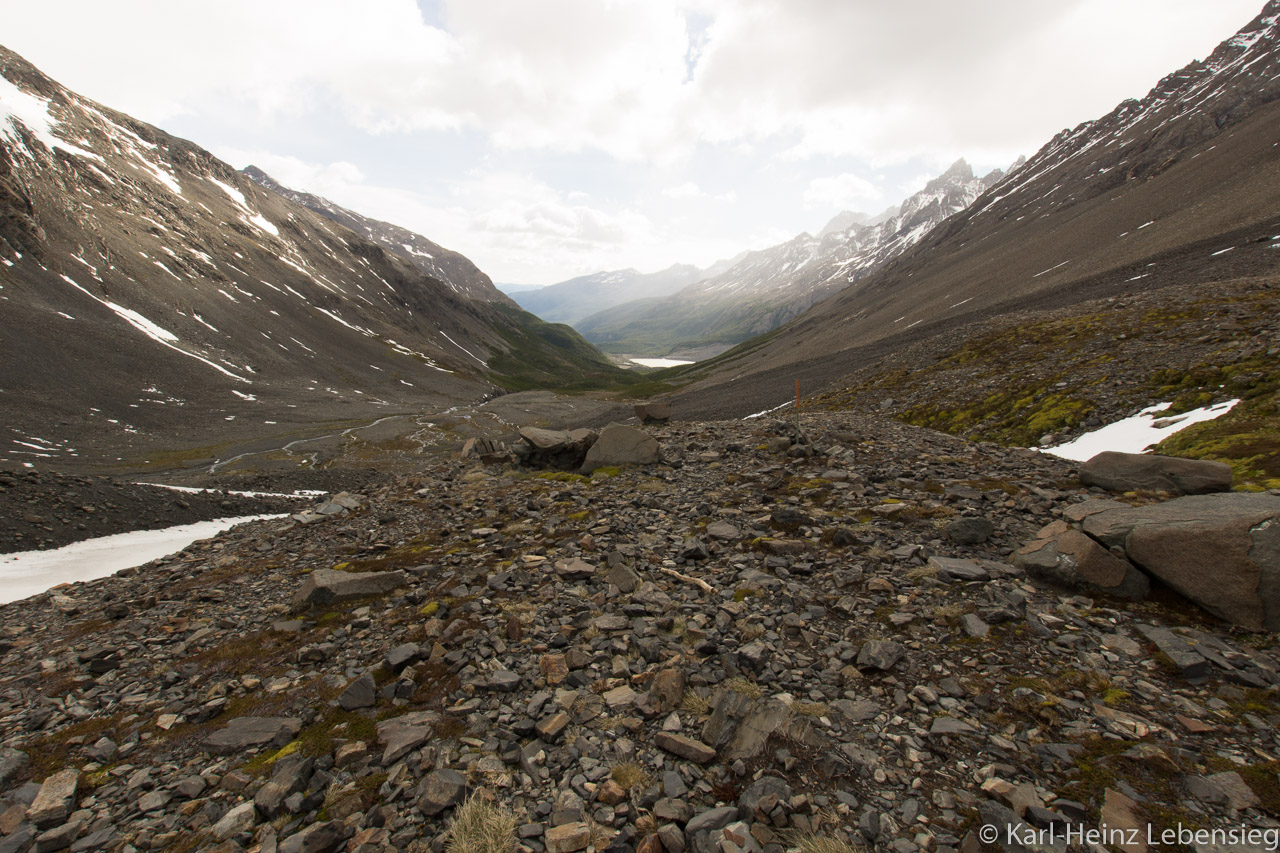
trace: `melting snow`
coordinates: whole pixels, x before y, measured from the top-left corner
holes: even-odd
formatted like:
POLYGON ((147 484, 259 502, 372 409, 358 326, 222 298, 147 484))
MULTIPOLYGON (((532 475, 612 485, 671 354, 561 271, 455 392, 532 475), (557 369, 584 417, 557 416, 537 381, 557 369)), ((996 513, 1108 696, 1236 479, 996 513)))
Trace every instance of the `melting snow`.
POLYGON ((259 515, 219 519, 158 530, 138 531, 82 541, 53 550, 18 552, 0 556, 0 602, 11 602, 39 594, 58 584, 86 581, 111 575, 122 569, 139 566, 182 549, 194 541, 210 537, 241 523, 283 517, 279 515, 259 515))
POLYGON ((1159 418, 1158 414, 1170 408, 1171 403, 1164 403, 1142 410, 1139 414, 1114 423, 1064 444, 1042 449, 1042 452, 1077 461, 1085 461, 1104 451, 1140 453, 1171 435, 1193 424, 1215 419, 1230 411, 1240 400, 1236 399, 1165 418, 1159 418))
POLYGON ((27 151, 15 127, 21 123, 34 136, 49 149, 60 148, 74 155, 102 162, 102 158, 96 154, 78 147, 54 136, 52 130, 60 125, 49 113, 50 101, 25 93, 4 77, 0 75, 0 136, 5 136, 27 151))
POLYGON ((199 355, 189 352, 174 345, 179 339, 176 335, 158 326, 136 312, 95 296, 63 273, 62 279, 93 300, 107 307, 132 325, 157 342, 183 355, 200 361, 228 376, 241 382, 250 383, 250 380, 238 375, 199 355))

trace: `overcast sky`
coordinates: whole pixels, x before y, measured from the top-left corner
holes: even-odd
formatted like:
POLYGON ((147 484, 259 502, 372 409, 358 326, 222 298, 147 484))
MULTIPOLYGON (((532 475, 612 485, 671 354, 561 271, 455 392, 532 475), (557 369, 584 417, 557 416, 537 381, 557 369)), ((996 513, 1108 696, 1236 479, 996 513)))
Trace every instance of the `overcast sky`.
POLYGON ((323 195, 358 212, 404 225, 467 255, 498 282, 547 284, 597 270, 635 267, 648 272, 682 261, 700 265, 816 230, 841 209, 879 213, 963 156, 981 173, 1031 154, 1061 129, 1101 116, 1123 99, 1142 97, 1163 75, 1205 55, 1261 11, 1262 0, 683 0, 219 0, 213 4, 135 0, 41 0, 5 4, 2 42, 75 91, 195 141, 237 167, 255 163, 286 185, 323 195))

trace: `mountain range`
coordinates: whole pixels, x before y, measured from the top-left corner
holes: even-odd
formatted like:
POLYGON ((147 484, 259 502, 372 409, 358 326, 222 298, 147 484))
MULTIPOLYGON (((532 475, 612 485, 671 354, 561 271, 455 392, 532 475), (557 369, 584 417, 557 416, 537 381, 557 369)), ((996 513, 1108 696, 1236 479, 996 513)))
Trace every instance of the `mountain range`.
POLYGON ((600 272, 575 278, 542 288, 511 294, 520 306, 547 321, 575 325, 584 318, 617 305, 639 299, 657 298, 673 293, 705 276, 707 272, 689 264, 676 264, 666 269, 645 275, 634 269, 600 272))
POLYGON ((568 327, 548 324, 514 306, 470 261, 402 228, 371 220, 318 198, 281 187, 258 169, 242 174, 197 145, 80 96, 55 83, 16 54, 0 48, 0 377, 11 460, 60 459, 70 464, 83 454, 142 461, 181 434, 188 445, 215 446, 232 434, 289 434, 323 425, 469 400, 508 389, 615 382, 620 373, 568 327))
POLYGON ((924 339, 939 341, 938 358, 964 341, 973 324, 1015 312, 1045 310, 1171 287, 1215 289, 1214 283, 1254 276, 1274 276, 1280 261, 1280 148, 1275 132, 1280 120, 1280 3, 1271 0, 1257 17, 1201 61, 1195 61, 1159 81, 1143 99, 1123 102, 1106 115, 1060 132, 1027 161, 905 251, 774 333, 749 341, 711 361, 668 373, 675 381, 693 384, 677 401, 692 416, 747 414, 765 396, 779 403, 794 396, 795 381, 814 389, 840 384, 844 375, 872 364, 893 365, 898 354, 924 339))
MULTIPOLYGON (((864 277, 924 238, 933 228, 974 201, 984 191, 1005 177, 1001 169, 977 178, 967 162, 962 159, 899 205, 874 218, 848 212, 835 217, 817 238, 805 233, 781 245, 746 253, 721 271, 714 270, 670 296, 630 301, 572 322, 588 340, 610 352, 643 355, 677 355, 691 351, 724 350, 751 337, 772 331, 824 299, 864 277)), ((536 311, 527 299, 522 304, 536 311)))

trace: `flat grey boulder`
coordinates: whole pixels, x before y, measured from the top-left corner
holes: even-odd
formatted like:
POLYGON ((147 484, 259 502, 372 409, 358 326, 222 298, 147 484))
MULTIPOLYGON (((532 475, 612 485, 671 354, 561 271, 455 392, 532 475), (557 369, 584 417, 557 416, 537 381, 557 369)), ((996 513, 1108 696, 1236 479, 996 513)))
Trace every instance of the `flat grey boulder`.
POLYGON ((1186 459, 1152 454, 1137 454, 1106 451, 1091 458, 1080 467, 1079 478, 1083 484, 1117 492, 1125 492, 1139 490, 1166 491, 1184 495, 1196 495, 1230 491, 1233 473, 1229 465, 1222 462, 1186 459))
POLYGON ((1280 630, 1280 496, 1265 494, 1227 493, 1183 497, 1150 506, 1109 509, 1084 518, 1084 531, 1106 547, 1121 547, 1130 561, 1220 618, 1249 630, 1280 630))
POLYGON ((302 728, 302 721, 296 718, 276 717, 242 717, 233 720, 225 727, 209 736, 205 742, 205 747, 216 754, 229 754, 257 747, 282 747, 294 738, 302 728))
POLYGON ((588 451, 580 469, 584 473, 588 473, 602 466, 655 464, 661 460, 661 451, 657 440, 643 430, 618 424, 610 424, 601 431, 599 437, 588 451))
POLYGON ((519 430, 519 436, 536 450, 545 452, 563 449, 574 442, 568 430, 554 430, 532 427, 524 427, 519 430))
POLYGON ((325 605, 385 594, 406 585, 409 580, 402 571, 358 573, 318 569, 308 575, 294 597, 294 604, 309 604, 325 605))

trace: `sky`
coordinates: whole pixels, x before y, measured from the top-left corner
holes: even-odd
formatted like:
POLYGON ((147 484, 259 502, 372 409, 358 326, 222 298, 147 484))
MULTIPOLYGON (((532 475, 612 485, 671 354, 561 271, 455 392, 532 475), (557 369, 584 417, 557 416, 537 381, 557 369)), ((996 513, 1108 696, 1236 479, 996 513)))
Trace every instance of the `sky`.
POLYGON ((1032 154, 1059 131, 1105 114, 1123 99, 1143 97, 1160 78, 1209 52, 1260 12, 1262 0, 916 0, 416 0, 226 0, 201 4, 132 0, 45 0, 6 4, 1 42, 74 91, 196 142, 238 168, 254 163, 287 186, 315 193, 368 216, 400 224, 469 257, 498 283, 549 284, 596 271, 633 267, 648 273, 680 262, 703 265, 819 229, 842 209, 879 214, 963 156, 980 175, 1032 154))

